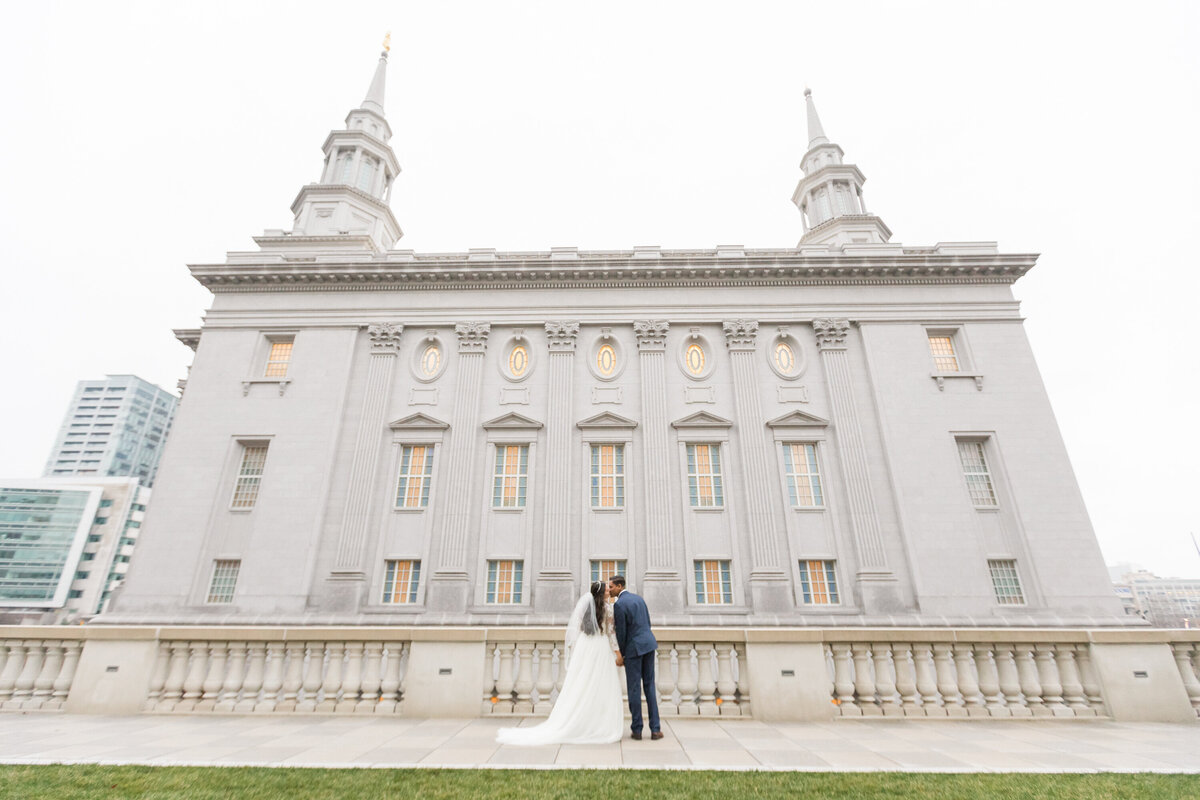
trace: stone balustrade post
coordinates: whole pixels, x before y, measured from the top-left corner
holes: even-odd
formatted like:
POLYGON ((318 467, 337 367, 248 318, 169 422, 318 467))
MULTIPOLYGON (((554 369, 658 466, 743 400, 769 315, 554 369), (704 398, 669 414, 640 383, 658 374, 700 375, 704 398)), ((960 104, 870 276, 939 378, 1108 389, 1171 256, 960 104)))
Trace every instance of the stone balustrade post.
POLYGON ((733 645, 729 643, 717 643, 715 646, 717 653, 718 672, 716 686, 720 701, 720 716, 736 716, 741 713, 737 703, 736 694, 737 685, 733 677, 732 663, 733 645))
POLYGON ((1037 663, 1036 664, 1034 646, 1030 643, 1021 643, 1016 646, 1016 658, 1021 689, 1030 712, 1031 716, 1053 716, 1053 712, 1047 708, 1043 700, 1042 690, 1037 663))
POLYGON ((481 711, 484 715, 495 713, 498 700, 497 685, 497 671, 498 645, 491 643, 485 643, 484 648, 483 681, 483 695, 481 711))
POLYGON ((0 707, 7 707, 7 703, 11 700, 17 680, 23 670, 26 651, 25 645, 21 642, 16 640, 9 640, 4 643, 7 654, 3 669, 0 673, 0 707))
POLYGON ((847 644, 838 643, 829 645, 834 664, 834 679, 833 690, 842 716, 862 716, 862 710, 855 702, 855 690, 854 673, 851 662, 851 647, 847 644))
POLYGON ((913 643, 913 661, 916 674, 917 688, 921 696, 921 705, 925 716, 946 716, 947 714, 939 696, 935 669, 933 665, 931 645, 923 643, 913 643))
POLYGON ((739 711, 742 716, 751 716, 751 687, 749 681, 749 672, 747 664, 745 644, 735 644, 734 651, 737 667, 737 686, 739 711))
POLYGON ((670 643, 660 643, 656 658, 656 687, 658 694, 660 716, 673 716, 678 714, 678 707, 674 700, 675 688, 675 681, 672 674, 671 652, 674 646, 670 643))
POLYGON ((1185 643, 1174 643, 1172 647, 1172 652, 1190 702, 1193 708, 1200 714, 1200 681, 1197 677, 1197 673, 1192 664, 1192 656, 1193 645, 1185 643))
POLYGON ((680 700, 678 706, 678 715, 683 716, 694 716, 699 715, 700 711, 696 698, 698 689, 698 681, 692 659, 692 643, 676 643, 678 670, 678 676, 677 687, 680 694, 680 700))
POLYGON ((381 671, 383 650, 384 646, 382 642, 368 642, 363 645, 364 661, 363 675, 361 683, 361 697, 355 709, 356 713, 374 713, 375 708, 381 697, 382 672, 381 671))
POLYGON ((53 683, 51 700, 43 707, 50 709, 58 709, 63 707, 72 685, 77 668, 82 649, 82 642, 77 640, 67 640, 63 642, 64 652, 64 658, 62 667, 53 683))
POLYGON ((63 654, 62 642, 58 640, 47 640, 45 644, 45 658, 40 671, 34 682, 32 697, 26 707, 33 709, 44 707, 52 695, 54 682, 62 666, 63 654))
POLYGON ((254 713, 262 713, 274 711, 277 705, 282 699, 281 695, 284 679, 284 668, 285 646, 283 642, 268 642, 266 646, 265 663, 265 676, 263 682, 262 700, 253 707, 254 713))
MULTIPOLYGON (((225 671, 225 678, 222 684, 220 693, 212 709, 219 712, 232 712, 236 706, 238 697, 242 690, 245 676, 245 667, 247 646, 245 642, 227 642, 228 653, 227 666, 222 666, 225 671)), ((214 673, 210 667, 210 676, 214 673)))
POLYGON ((194 641, 189 643, 190 656, 189 669, 184 681, 183 692, 180 702, 174 707, 173 711, 188 712, 194 710, 202 694, 204 680, 207 674, 208 651, 209 647, 207 642, 194 641))
POLYGON ((496 684, 497 701, 494 707, 493 713, 512 713, 514 706, 514 692, 515 682, 514 673, 515 643, 502 643, 498 645, 500 652, 500 665, 499 674, 496 684))
POLYGON ((24 642, 25 658, 23 667, 15 682, 11 699, 4 706, 10 708, 27 708, 26 703, 32 699, 33 687, 40 672, 45 656, 44 646, 42 640, 28 640, 24 642))
POLYGON ((161 646, 169 647, 171 655, 168 671, 160 701, 156 710, 161 711, 171 711, 177 706, 181 698, 188 665, 188 642, 174 641, 161 646))
POLYGON ((1078 644, 1076 648, 1076 660, 1079 670, 1084 693, 1090 708, 1097 714, 1105 713, 1105 709, 1100 682, 1091 658, 1090 644, 1078 644))
POLYGON ((973 646, 966 644, 955 644, 953 648, 953 656, 956 666, 958 687, 963 698, 963 702, 968 715, 972 717, 988 716, 988 712, 985 706, 985 699, 980 690, 973 660, 973 646))
POLYGON ((210 711, 214 709, 221 694, 221 690, 226 678, 225 671, 228 655, 229 642, 220 641, 208 643, 208 662, 206 674, 201 686, 201 696, 195 706, 195 711, 210 711))
POLYGON ((302 684, 303 697, 298 703, 296 708, 297 712, 314 712, 317 708, 317 703, 323 680, 325 668, 326 643, 321 642, 309 642, 308 649, 307 669, 302 684))
POLYGON ((1095 712, 1091 709, 1084 692, 1075 657, 1075 644, 1060 644, 1055 647, 1057 661, 1059 668, 1064 701, 1073 712, 1075 716, 1094 716, 1095 712))
POLYGON ((553 706, 551 700, 554 687, 553 668, 554 643, 538 643, 536 647, 537 659, 537 676, 535 684, 537 699, 533 709, 534 713, 539 715, 548 714, 553 706))
POLYGON ((871 643, 871 649, 875 680, 875 690, 881 709, 885 716, 898 716, 903 715, 903 709, 897 701, 896 679, 892 661, 892 647, 886 643, 871 643))
POLYGON ((901 713, 906 716, 923 716, 920 697, 918 692, 914 664, 911 658, 912 645, 908 643, 892 643, 891 648, 893 659, 893 664, 896 677, 896 690, 900 696, 901 713))
POLYGON ((1071 712, 1063 702, 1061 679, 1055 657, 1055 646, 1050 644, 1037 644, 1035 658, 1042 690, 1042 698, 1045 705, 1054 716, 1070 716, 1071 712))
POLYGON ((871 672, 870 645, 855 643, 851 647, 854 669, 855 701, 863 716, 877 716, 882 715, 883 711, 876 701, 876 684, 871 672))
MULTIPOLYGON (((401 680, 401 672, 406 645, 398 642, 389 642, 386 646, 384 669, 380 687, 381 699, 376 705, 375 714, 400 713, 402 699, 401 680)), ((491 673, 490 669, 485 672, 485 678, 490 677, 491 673)))
POLYGON ((346 665, 341 687, 342 691, 341 697, 334 709, 336 713, 353 713, 358 706, 361 687, 363 645, 359 642, 349 642, 345 645, 346 657, 346 665))
POLYGON ((933 645, 934 665, 937 678, 937 688, 942 698, 946 715, 952 717, 964 717, 968 715, 965 708, 964 699, 959 689, 957 672, 952 659, 953 645, 939 643, 933 645))
POLYGON ((975 655, 974 659, 979 679, 979 689, 983 696, 987 712, 991 717, 1007 717, 1012 715, 1007 707, 1001 690, 999 673, 996 662, 993 658, 993 646, 989 644, 975 644, 973 648, 975 655))
POLYGON ((697 654, 698 679, 697 684, 699 695, 698 703, 700 716, 717 716, 720 710, 716 703, 716 682, 714 678, 712 667, 713 647, 712 643, 697 643, 695 646, 697 654))
POLYGON ((259 693, 262 688, 265 668, 265 654, 266 646, 264 642, 252 642, 247 645, 247 661, 246 674, 242 684, 241 698, 234 707, 236 713, 248 713, 253 711, 259 700, 259 693))
POLYGON ((299 693, 303 685, 305 653, 305 644, 298 642, 288 642, 285 648, 287 662, 281 692, 281 698, 274 710, 282 712, 289 712, 297 710, 299 693))
POLYGON ((1029 717, 1032 713, 1023 701, 1021 682, 1016 662, 1014 656, 1014 645, 1008 644, 998 644, 995 648, 997 673, 1000 690, 1003 695, 1005 706, 1009 715, 1016 717, 1029 717))
POLYGON ((534 687, 532 669, 534 642, 520 642, 515 645, 516 650, 517 674, 514 684, 515 699, 513 711, 518 714, 531 714, 533 710, 532 692, 534 687))
POLYGON ((322 697, 316 708, 317 712, 332 712, 336 710, 340 690, 343 682, 345 651, 344 642, 326 642, 326 651, 328 659, 325 669, 324 678, 321 685, 322 697))

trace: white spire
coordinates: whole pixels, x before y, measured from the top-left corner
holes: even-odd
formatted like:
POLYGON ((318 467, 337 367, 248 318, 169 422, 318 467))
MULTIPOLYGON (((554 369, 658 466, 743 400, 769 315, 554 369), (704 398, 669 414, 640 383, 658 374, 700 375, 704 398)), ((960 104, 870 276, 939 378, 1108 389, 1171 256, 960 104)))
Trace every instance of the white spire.
POLYGON ((366 96, 362 103, 361 107, 384 116, 384 103, 386 83, 386 70, 388 55, 390 48, 390 32, 384 39, 384 50, 380 53, 380 57, 371 83, 366 96))
POLYGON ((810 88, 805 88, 804 93, 806 100, 809 143, 810 148, 817 144, 828 143, 827 139, 822 126, 812 98, 812 92, 810 88))

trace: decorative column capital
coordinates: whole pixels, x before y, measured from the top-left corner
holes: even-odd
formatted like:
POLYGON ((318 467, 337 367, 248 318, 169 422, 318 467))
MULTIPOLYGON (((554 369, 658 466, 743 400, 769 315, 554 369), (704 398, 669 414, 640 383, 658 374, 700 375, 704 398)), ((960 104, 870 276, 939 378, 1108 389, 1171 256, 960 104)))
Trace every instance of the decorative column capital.
POLYGON ((387 354, 394 355, 398 352, 403 326, 391 323, 377 323, 368 325, 368 334, 370 338, 372 354, 387 354))
POLYGON ((640 320, 633 323, 639 350, 664 350, 666 345, 666 334, 669 328, 669 322, 660 320, 640 320))
POLYGON ((753 320, 728 320, 723 322, 723 327, 727 345, 730 350, 747 351, 753 351, 755 347, 759 323, 753 320))
POLYGON ((824 318, 813 320, 813 327, 816 334, 818 350, 846 349, 846 340, 850 326, 849 320, 844 318, 824 318))
POLYGON ((545 323, 545 330, 547 334, 549 352, 573 352, 576 348, 576 340, 580 326, 579 322, 552 321, 545 323))
POLYGON ((482 354, 486 351, 487 341, 490 331, 490 323, 470 322, 466 323, 456 323, 455 332, 459 340, 458 353, 477 353, 482 354))

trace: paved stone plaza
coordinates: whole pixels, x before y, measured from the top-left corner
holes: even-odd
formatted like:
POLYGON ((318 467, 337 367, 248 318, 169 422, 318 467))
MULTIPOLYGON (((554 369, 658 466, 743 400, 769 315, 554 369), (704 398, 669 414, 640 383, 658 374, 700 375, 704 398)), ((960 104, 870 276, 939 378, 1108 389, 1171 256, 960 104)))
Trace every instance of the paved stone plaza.
POLYGON ((217 766, 575 768, 645 768, 844 771, 1001 772, 1200 772, 1200 724, 1027 721, 966 722, 889 720, 767 724, 750 720, 680 719, 664 721, 665 739, 596 746, 503 747, 494 743, 495 729, 512 724, 535 724, 540 720, 486 719, 462 720, 353 717, 161 716, 147 715, 126 717, 36 714, 0 716, 0 763, 78 763, 217 766))

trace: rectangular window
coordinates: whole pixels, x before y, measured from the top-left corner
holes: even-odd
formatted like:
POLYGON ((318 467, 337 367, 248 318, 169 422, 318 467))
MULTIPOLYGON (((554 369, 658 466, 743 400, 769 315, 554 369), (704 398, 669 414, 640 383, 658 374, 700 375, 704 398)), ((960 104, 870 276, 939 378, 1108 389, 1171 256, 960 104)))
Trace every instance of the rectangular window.
POLYGON ((526 503, 528 460, 528 445, 497 445, 494 471, 493 508, 523 508, 526 503))
POLYGON ((626 560, 593 560, 590 562, 591 570, 591 579, 593 582, 598 581, 606 581, 611 577, 615 575, 626 575, 626 560))
POLYGON ((272 341, 264 374, 265 377, 283 377, 287 376, 294 341, 290 340, 272 341))
POLYGON ((268 445, 257 445, 243 444, 242 456, 235 485, 231 504, 231 508, 251 508, 255 505, 264 468, 268 445))
POLYGON ((591 507, 596 508, 622 508, 624 504, 624 445, 619 444, 591 445, 591 507))
POLYGON ((815 444, 785 444, 783 445, 789 500, 791 507, 818 507, 824 505, 815 444))
POLYGON ((402 449, 400 470, 395 504, 397 508, 424 508, 428 506, 432 472, 433 447, 426 445, 414 446, 404 445, 402 449))
POLYGON ((517 560, 488 561, 488 578, 486 600, 487 604, 521 604, 523 561, 517 560))
POLYGON ((382 602, 386 604, 409 604, 417 602, 417 592, 420 575, 420 561, 408 560, 387 560, 383 597, 382 602))
POLYGON ((815 605, 836 604, 840 603, 838 593, 835 568, 835 562, 831 560, 808 560, 800 562, 800 573, 803 603, 815 605))
POLYGON ((723 494, 720 464, 720 444, 689 444, 686 446, 688 471, 690 506, 695 507, 723 507, 723 494))
POLYGON ((958 358, 955 351, 953 335, 948 333, 929 333, 928 338, 930 350, 935 364, 935 370, 941 372, 959 372, 958 358))
POLYGON ((1015 560, 988 560, 988 566, 997 602, 1002 605, 1023 605, 1025 601, 1017 571, 1015 560))
POLYGON ((215 560, 206 602, 223 604, 232 603, 240 567, 240 560, 215 560))
POLYGON ((995 489, 989 472, 984 450, 984 443, 980 441, 958 441, 958 450, 960 459, 972 502, 976 507, 994 507, 998 505, 995 489))
POLYGON ((706 604, 729 604, 733 603, 730 573, 730 560, 699 560, 694 562, 695 574, 696 598, 697 603, 706 604))

